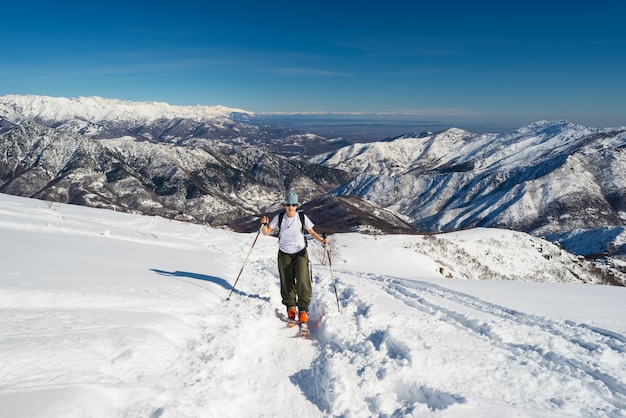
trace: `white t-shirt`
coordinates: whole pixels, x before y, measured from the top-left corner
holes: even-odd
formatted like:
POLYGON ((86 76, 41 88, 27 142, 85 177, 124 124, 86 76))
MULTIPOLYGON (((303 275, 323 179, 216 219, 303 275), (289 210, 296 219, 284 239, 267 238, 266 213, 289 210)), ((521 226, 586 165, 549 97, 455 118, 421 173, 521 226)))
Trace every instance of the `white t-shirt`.
MULTIPOLYGON (((306 246, 304 235, 302 232, 302 227, 299 213, 296 213, 293 218, 289 218, 285 212, 279 232, 279 249, 283 252, 289 254, 294 254, 304 249, 306 246)), ((304 231, 308 231, 315 226, 305 213, 304 217, 305 225, 304 231)), ((278 226, 279 214, 276 214, 270 222, 269 227, 274 231, 278 226)))

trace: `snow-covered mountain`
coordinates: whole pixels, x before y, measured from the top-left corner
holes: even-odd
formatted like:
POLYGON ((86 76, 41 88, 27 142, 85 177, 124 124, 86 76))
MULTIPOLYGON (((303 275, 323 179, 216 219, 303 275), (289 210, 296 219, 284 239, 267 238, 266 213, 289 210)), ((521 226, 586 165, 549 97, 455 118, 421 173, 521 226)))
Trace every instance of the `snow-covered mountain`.
POLYGON ((221 107, 182 107, 159 103, 140 103, 98 98, 71 99, 14 95, 0 98, 0 191, 24 196, 231 226, 237 230, 254 230, 258 213, 274 211, 286 190, 297 191, 308 205, 303 209, 332 224, 336 231, 402 232, 418 231, 439 232, 478 226, 507 228, 545 236, 566 246, 573 245, 583 255, 624 252, 626 207, 626 128, 591 128, 560 121, 542 121, 507 133, 477 134, 454 128, 437 133, 423 132, 371 143, 351 145, 290 129, 266 125, 257 126, 246 122, 249 112, 221 107), (606 228, 612 228, 610 234, 601 232, 606 228))
POLYGON ((201 146, 215 141, 239 145, 254 145, 282 155, 311 155, 313 149, 329 150, 336 149, 346 143, 334 141, 308 133, 273 125, 254 125, 245 122, 254 114, 248 111, 220 106, 175 106, 160 102, 134 102, 96 97, 63 98, 58 97, 7 95, 0 98, 0 118, 16 124, 31 121, 55 129, 84 135, 90 138, 105 139, 129 137, 142 141, 168 143, 179 145, 201 146))
POLYGON ((403 136, 389 141, 354 145, 311 158, 310 162, 351 172, 353 179, 332 193, 341 196, 356 195, 376 205, 403 215, 420 230, 431 231, 456 230, 476 226, 503 227, 538 234, 561 233, 575 229, 588 229, 607 226, 623 226, 626 215, 626 128, 606 129, 589 128, 565 122, 542 121, 508 133, 479 135, 458 129, 450 129, 442 132, 403 136))
POLYGON ((278 127, 258 127, 235 121, 231 116, 246 112, 222 107, 178 107, 160 103, 138 103, 98 98, 65 99, 34 96, 4 96, 0 100, 0 192, 55 201, 218 224, 224 224, 274 208, 288 188, 298 191, 306 200, 324 194, 348 180, 346 174, 340 171, 289 159, 288 155, 304 150, 319 142, 317 137, 278 127), (283 153, 271 152, 275 148, 282 149, 283 153))
POLYGON ((46 127, 32 121, 25 121, 0 133, 0 192, 58 202, 68 203, 213 223, 219 225, 250 215, 258 214, 262 208, 275 206, 287 189, 299 190, 307 198, 326 193, 348 179, 343 172, 292 160, 251 146, 238 146, 217 141, 196 146, 182 146, 168 143, 141 141, 128 137, 94 140, 78 133, 46 127))
POLYGON ((220 106, 175 106, 161 102, 137 102, 97 97, 84 97, 70 98, 27 95, 8 95, 0 97, 0 116, 18 122, 29 119, 59 123, 82 121, 86 123, 98 123, 107 124, 113 122, 132 124, 138 124, 161 119, 192 119, 200 121, 213 121, 217 119, 232 119, 234 114, 250 115, 254 114, 248 111, 220 106))
POLYGON ((580 275, 588 266, 544 240, 513 231, 476 229, 434 236, 337 234, 331 237, 340 250, 332 271, 312 257, 314 288, 311 310, 312 339, 302 340, 276 316, 283 312, 276 268, 276 239, 260 236, 243 270, 242 265, 255 236, 200 225, 28 199, 0 194, 0 409, 6 418, 90 417, 187 417, 191 418, 256 417, 455 417, 623 417, 626 409, 626 288, 583 284, 568 269, 580 275), (464 271, 456 256, 464 251, 476 258, 474 266, 464 271), (242 274, 230 301, 225 301, 240 270, 242 274), (513 280, 523 277, 550 283, 513 280), (332 283, 338 288, 339 312, 332 283))

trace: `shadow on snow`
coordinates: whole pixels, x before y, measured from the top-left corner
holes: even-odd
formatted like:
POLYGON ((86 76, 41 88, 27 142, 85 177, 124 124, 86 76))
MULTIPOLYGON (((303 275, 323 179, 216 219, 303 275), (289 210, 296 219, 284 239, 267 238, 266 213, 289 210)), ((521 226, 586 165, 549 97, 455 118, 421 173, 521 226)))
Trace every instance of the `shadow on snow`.
MULTIPOLYGON (((183 279, 187 278, 210 282, 219 286, 229 291, 232 289, 232 285, 224 279, 218 277, 183 271, 176 271, 172 272, 156 269, 151 269, 151 271, 164 276, 173 277, 183 281, 186 283, 202 287, 204 287, 183 279)), ((267 302, 271 301, 269 297, 262 297, 257 294, 249 294, 236 289, 234 289, 232 293, 245 297, 260 299, 267 302)))

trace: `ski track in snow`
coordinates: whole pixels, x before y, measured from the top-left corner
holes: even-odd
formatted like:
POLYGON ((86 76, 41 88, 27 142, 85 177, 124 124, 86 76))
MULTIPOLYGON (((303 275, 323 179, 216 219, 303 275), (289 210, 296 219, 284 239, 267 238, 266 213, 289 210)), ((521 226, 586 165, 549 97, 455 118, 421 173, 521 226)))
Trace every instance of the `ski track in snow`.
MULTIPOLYGON (((208 417, 296 415, 300 417, 439 416, 524 417, 623 416, 626 409, 626 336, 585 323, 524 313, 446 287, 446 283, 358 272, 345 268, 331 270, 313 262, 314 293, 311 308, 311 337, 302 339, 275 314, 284 310, 280 302, 275 239, 261 236, 229 301, 225 301, 255 234, 242 235, 195 226, 185 227, 157 218, 114 217, 104 223, 97 213, 81 210, 70 216, 40 204, 20 215, 0 205, 0 228, 40 234, 38 240, 61 233, 51 241, 63 246, 66 235, 76 250, 85 245, 75 237, 87 236, 99 243, 115 242, 120 247, 147 243, 152 258, 148 275, 130 283, 121 279, 110 287, 96 286, 39 287, 31 285, 28 268, 0 271, 0 287, 3 304, 0 313, 0 405, 17 416, 57 416, 136 417, 208 417), (337 310, 333 277, 337 287, 341 311, 337 310), (16 410, 30 404, 35 405, 22 415, 16 410), (200 257, 207 261, 189 266, 200 257)), ((76 274, 72 265, 59 262, 63 273, 76 274)))
MULTIPOLYGON (((561 409, 569 403, 574 403, 571 415, 577 415, 579 410, 585 412, 585 416, 621 416, 626 407, 626 338, 619 334, 583 324, 529 315, 490 303, 431 283, 370 275, 351 277, 350 271, 339 275, 360 281, 358 286, 349 286, 342 294, 344 309, 354 323, 349 333, 342 327, 334 327, 335 333, 327 336, 325 355, 317 358, 317 366, 328 371, 337 367, 328 358, 349 356, 343 364, 358 364, 352 371, 352 377, 363 384, 370 379, 381 380, 381 391, 364 397, 363 413, 380 410, 385 403, 385 386, 389 387, 388 375, 403 376, 390 379, 410 388, 401 408, 384 412, 395 415, 399 413, 422 412, 419 407, 425 404, 430 411, 444 410, 452 405, 466 402, 465 397, 445 388, 445 384, 439 389, 419 384, 419 374, 412 385, 407 377, 420 370, 413 361, 427 353, 430 358, 442 342, 435 330, 425 329, 424 322, 431 323, 429 327, 438 328, 437 323, 454 327, 453 331, 470 340, 466 348, 471 351, 478 346, 488 346, 481 351, 491 354, 482 363, 476 364, 465 380, 461 375, 453 378, 466 384, 468 393, 481 397, 480 382, 475 379, 483 375, 504 380, 503 385, 510 385, 509 379, 516 379, 509 371, 518 367, 520 375, 542 376, 542 385, 533 389, 525 387, 528 379, 521 379, 516 392, 520 393, 519 406, 533 405, 536 399, 544 400, 547 392, 555 392, 549 400, 553 405, 534 405, 539 410, 561 409), (404 303, 411 313, 402 317, 414 318, 414 323, 376 324, 368 320, 370 309, 376 309, 375 302, 363 298, 358 290, 365 283, 377 285, 391 297, 404 303), (588 391, 597 395, 597 405, 576 404, 576 391, 588 391), (409 346, 402 341, 409 335, 408 341, 416 340, 422 342, 419 347, 409 346), (513 364, 503 370, 505 374, 498 377, 500 361, 513 364), (347 340, 346 336, 361 335, 361 339, 347 340)), ((317 398, 320 409, 339 416, 355 409, 355 404, 341 405, 341 396, 333 396, 331 390, 331 397, 317 398)), ((462 351, 459 355, 459 370, 469 368, 466 362, 477 360, 475 355, 463 356, 462 351)), ((359 384, 351 388, 343 386, 347 383, 328 379, 329 386, 338 385, 336 393, 346 390, 358 390, 359 384)), ((447 372, 450 366, 441 369, 447 372)), ((446 362, 457 362, 447 358, 446 362)), ((343 371, 342 376, 351 375, 343 371)))

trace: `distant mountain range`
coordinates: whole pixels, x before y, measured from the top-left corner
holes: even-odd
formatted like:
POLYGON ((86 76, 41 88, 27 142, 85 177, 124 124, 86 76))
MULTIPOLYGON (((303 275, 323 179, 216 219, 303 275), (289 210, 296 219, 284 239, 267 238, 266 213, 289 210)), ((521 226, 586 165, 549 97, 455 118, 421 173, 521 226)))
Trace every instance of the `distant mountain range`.
POLYGON ((309 162, 351 173, 352 180, 331 192, 335 195, 356 195, 376 205, 403 215, 419 230, 437 232, 480 226, 508 228, 536 234, 544 234, 622 224, 626 213, 626 127, 617 129, 595 129, 572 124, 564 121, 554 122, 541 121, 508 133, 478 135, 458 129, 450 129, 436 134, 430 133, 409 134, 387 141, 368 144, 357 144, 312 158, 309 162))
POLYGON ((304 153, 318 141, 324 149, 327 140, 291 130, 266 126, 258 127, 235 121, 231 118, 241 111, 223 108, 175 107, 160 103, 134 103, 98 98, 65 99, 34 96, 4 96, 0 100, 0 192, 54 201, 155 215, 218 225, 226 224, 277 206, 287 190, 297 190, 307 200, 327 193, 349 180, 347 173, 288 157, 294 153, 304 153))
POLYGON ((541 121, 507 133, 477 134, 454 128, 439 132, 412 133, 376 142, 354 144, 276 125, 258 125, 252 112, 218 106, 173 106, 163 103, 125 101, 92 97, 74 99, 12 95, 0 97, 0 192, 48 200, 148 214, 231 227, 237 230, 255 230, 259 214, 278 210, 286 190, 298 192, 306 204, 303 209, 330 232, 355 231, 379 233, 443 232, 479 226, 512 229, 542 236, 576 247, 579 253, 622 254, 626 243, 623 227, 626 216, 626 128, 591 128, 560 121, 541 121), (576 239, 585 236, 585 245, 576 239))

